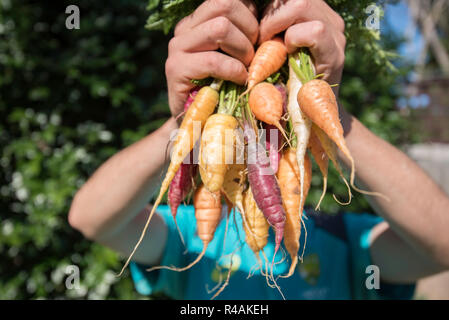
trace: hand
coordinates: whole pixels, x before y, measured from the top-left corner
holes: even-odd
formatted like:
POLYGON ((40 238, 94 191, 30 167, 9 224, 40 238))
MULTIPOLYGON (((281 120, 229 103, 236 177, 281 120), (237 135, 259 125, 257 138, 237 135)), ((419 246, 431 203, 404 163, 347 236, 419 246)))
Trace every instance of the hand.
POLYGON ((328 81, 331 84, 338 84, 341 79, 345 56, 344 52, 346 41, 344 34, 344 20, 335 12, 322 0, 274 0, 267 6, 260 24, 260 30, 259 43, 268 40, 280 32, 285 31, 284 41, 290 54, 300 47, 308 47, 313 57, 317 74, 324 74, 323 79, 328 81))
POLYGON ((257 41, 258 31, 257 11, 253 2, 249 0, 207 0, 198 7, 194 13, 181 20, 175 28, 174 36, 169 43, 168 56, 165 67, 168 89, 169 105, 173 116, 179 115, 182 111, 189 92, 194 86, 191 82, 192 79, 203 79, 209 77, 213 77, 232 81, 238 84, 244 85, 247 79, 247 67, 250 63, 254 55, 254 45, 257 41), (223 52, 215 51, 219 49, 223 52))

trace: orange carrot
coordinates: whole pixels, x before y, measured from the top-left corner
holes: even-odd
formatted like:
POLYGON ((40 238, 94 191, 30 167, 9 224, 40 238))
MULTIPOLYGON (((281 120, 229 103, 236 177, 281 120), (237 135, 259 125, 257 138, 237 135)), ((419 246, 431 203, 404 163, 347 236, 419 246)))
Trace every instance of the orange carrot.
POLYGON ((212 241, 216 229, 221 217, 222 206, 221 203, 220 192, 212 193, 208 191, 204 185, 202 185, 196 190, 193 201, 195 211, 195 215, 197 223, 197 231, 198 237, 203 241, 203 250, 196 259, 187 266, 182 268, 178 268, 165 266, 159 266, 148 269, 147 271, 151 271, 159 269, 166 269, 179 272, 189 269, 194 265, 201 260, 205 253, 208 245, 212 241))
POLYGON ((316 125, 312 124, 312 128, 309 140, 309 144, 308 147, 316 162, 322 174, 323 178, 323 189, 322 194, 315 209, 315 210, 319 210, 320 205, 325 195, 327 187, 328 167, 329 159, 318 138, 315 132, 316 125))
POLYGON ((361 190, 354 185, 355 175, 355 165, 354 160, 346 144, 344 137, 343 127, 340 122, 338 111, 338 105, 334 94, 331 87, 326 81, 319 79, 314 79, 304 84, 299 91, 297 97, 299 105, 300 104, 303 111, 319 128, 323 130, 326 134, 336 145, 350 161, 351 165, 351 170, 350 181, 351 187, 360 192, 366 194, 386 197, 380 193, 361 190))
POLYGON ((283 134, 287 141, 289 141, 285 134, 285 132, 280 123, 281 118, 283 114, 284 108, 283 109, 284 101, 281 93, 273 84, 266 82, 261 82, 254 86, 250 93, 248 102, 251 110, 257 119, 266 123, 270 125, 274 125, 283 134))
POLYGON ((354 161, 347 147, 344 139, 343 130, 339 117, 337 101, 331 87, 326 81, 319 79, 315 79, 304 84, 299 91, 297 96, 298 102, 305 114, 320 128, 329 136, 349 159, 353 165, 354 161))
POLYGON ((198 125, 201 130, 208 118, 213 112, 218 102, 219 98, 218 91, 223 81, 216 80, 209 86, 202 87, 195 97, 193 103, 188 109, 182 122, 175 140, 173 146, 170 164, 165 177, 162 183, 161 188, 139 239, 118 276, 120 276, 124 271, 138 247, 142 241, 151 219, 175 175, 184 159, 190 152, 198 139, 201 131, 197 129, 198 125))
POLYGON ((324 131, 317 126, 313 124, 313 130, 320 143, 326 154, 333 164, 346 186, 348 191, 348 196, 349 198, 347 202, 340 201, 333 195, 335 201, 342 205, 346 205, 350 204, 352 198, 352 194, 349 183, 347 181, 339 164, 337 157, 337 148, 334 142, 328 137, 324 131))
POLYGON ((249 68, 247 92, 251 91, 254 86, 258 83, 264 80, 274 73, 280 69, 286 60, 287 54, 287 50, 284 43, 282 39, 277 37, 270 40, 266 41, 261 44, 257 50, 251 63, 249 68))
MULTIPOLYGON (((293 148, 289 148, 284 151, 279 164, 279 168, 277 176, 279 181, 283 203, 286 213, 286 219, 284 237, 284 244, 292 260, 290 268, 288 273, 285 277, 291 276, 295 270, 298 260, 298 252, 300 245, 299 241, 301 233, 301 222, 304 204, 300 196, 300 172, 298 163, 296 157, 296 150, 293 148)), ((306 154, 304 160, 305 171, 304 184, 304 201, 307 196, 310 187, 312 175, 310 158, 306 154)))

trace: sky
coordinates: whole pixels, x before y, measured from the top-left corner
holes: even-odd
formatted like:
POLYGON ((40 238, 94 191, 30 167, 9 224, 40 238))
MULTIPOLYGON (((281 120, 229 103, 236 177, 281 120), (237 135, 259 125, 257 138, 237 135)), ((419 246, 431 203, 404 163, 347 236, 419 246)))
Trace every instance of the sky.
MULTIPOLYGON (((385 9, 385 19, 384 23, 388 23, 396 32, 407 37, 408 41, 399 48, 399 54, 409 60, 415 62, 419 56, 421 48, 423 44, 423 40, 418 30, 413 30, 412 19, 405 0, 401 0, 397 5, 387 5, 385 9)), ((402 97, 397 101, 398 108, 402 108, 408 106, 412 108, 422 108, 428 106, 430 102, 429 96, 425 94, 420 94, 420 95, 409 97, 410 98, 402 97)), ((382 33, 382 21, 380 25, 382 33)))
MULTIPOLYGON (((421 36, 418 30, 413 30, 412 18, 411 18, 406 1, 405 0, 401 0, 398 4, 394 5, 387 5, 384 10, 385 12, 385 20, 383 23, 387 23, 392 26, 393 30, 402 35, 406 36, 408 39, 407 43, 406 43, 400 47, 399 53, 403 56, 415 62, 419 54, 423 41, 421 36)), ((381 31, 382 33, 382 21, 381 23, 381 31)))

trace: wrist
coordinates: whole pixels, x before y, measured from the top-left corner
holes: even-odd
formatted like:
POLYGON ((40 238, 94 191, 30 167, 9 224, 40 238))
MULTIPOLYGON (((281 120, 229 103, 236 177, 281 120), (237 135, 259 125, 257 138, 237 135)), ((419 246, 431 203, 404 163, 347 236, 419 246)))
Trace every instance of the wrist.
MULTIPOLYGON (((167 150, 175 137, 175 135, 180 126, 178 119, 172 116, 160 127, 160 132, 159 130, 158 135, 163 138, 162 139, 166 140, 167 150)), ((167 162, 169 157, 165 157, 167 162)))
POLYGON ((176 131, 179 127, 175 118, 171 116, 164 124, 155 131, 150 134, 146 138, 146 148, 151 155, 154 164, 158 164, 162 168, 169 162, 170 158, 169 151, 170 145, 174 137, 176 131), (156 150, 160 150, 160 152, 156 152, 156 150))
POLYGON ((161 127, 157 129, 157 135, 161 137, 167 137, 168 141, 169 140, 171 135, 172 135, 175 129, 176 131, 179 127, 179 125, 175 117, 173 116, 171 116, 161 127))

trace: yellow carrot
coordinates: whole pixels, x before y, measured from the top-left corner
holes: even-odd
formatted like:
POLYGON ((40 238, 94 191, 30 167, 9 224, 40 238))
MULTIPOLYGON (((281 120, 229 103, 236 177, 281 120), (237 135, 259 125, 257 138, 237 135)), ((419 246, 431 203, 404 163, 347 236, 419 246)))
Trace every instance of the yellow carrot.
POLYGON ((205 125, 201 139, 199 165, 201 178, 207 189, 211 192, 217 192, 222 188, 224 179, 227 169, 233 162, 234 157, 235 135, 235 130, 239 124, 233 116, 226 114, 218 113, 209 117, 205 125))
POLYGON ((243 199, 244 214, 242 214, 242 218, 244 221, 243 225, 245 232, 245 241, 254 253, 259 260, 258 252, 266 246, 268 240, 269 230, 269 225, 265 217, 262 212, 258 207, 253 197, 250 187, 244 194, 243 199))
POLYGON ((188 109, 184 117, 173 145, 171 161, 165 177, 162 183, 159 194, 153 206, 139 239, 118 276, 122 274, 129 263, 138 247, 142 241, 151 219, 175 175, 184 159, 193 148, 194 145, 199 138, 200 133, 197 127, 202 128, 208 118, 213 112, 218 102, 219 98, 218 90, 222 82, 215 80, 210 86, 206 86, 200 89, 192 104, 188 109))
POLYGON ((245 174, 244 172, 245 168, 245 164, 232 164, 226 173, 223 185, 223 192, 225 196, 233 206, 237 207, 240 212, 243 212, 243 185, 245 178, 245 174))

